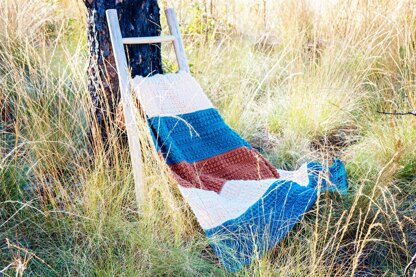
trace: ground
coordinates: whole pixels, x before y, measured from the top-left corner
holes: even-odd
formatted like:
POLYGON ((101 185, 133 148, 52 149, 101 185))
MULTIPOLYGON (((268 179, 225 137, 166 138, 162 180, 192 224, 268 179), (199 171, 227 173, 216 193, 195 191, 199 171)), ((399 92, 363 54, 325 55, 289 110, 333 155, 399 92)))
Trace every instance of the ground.
MULTIPOLYGON (((235 274, 241 275, 326 276, 401 275, 416 251, 416 115, 387 115, 379 112, 406 112, 416 110, 416 5, 411 1, 333 1, 321 8, 315 1, 251 1, 203 2, 186 0, 179 2, 160 1, 161 9, 173 4, 178 14, 192 71, 228 123, 279 168, 294 169, 305 161, 316 160, 329 163, 334 156, 346 162, 350 186, 348 196, 323 195, 290 235, 269 254, 235 274)), ((0 272, 6 276, 22 272, 29 275, 210 275, 227 275, 216 259, 189 209, 181 198, 174 182, 163 164, 151 150, 145 124, 141 122, 148 193, 146 201, 139 211, 136 205, 128 149, 119 139, 120 129, 110 130, 110 146, 107 154, 100 145, 91 146, 88 137, 91 124, 91 105, 87 90, 87 55, 85 11, 81 2, 41 0, 0 1, 0 184, 0 272)), ((176 71, 171 46, 162 48, 165 71, 176 71)), ((162 22, 164 32, 169 29, 162 22)))

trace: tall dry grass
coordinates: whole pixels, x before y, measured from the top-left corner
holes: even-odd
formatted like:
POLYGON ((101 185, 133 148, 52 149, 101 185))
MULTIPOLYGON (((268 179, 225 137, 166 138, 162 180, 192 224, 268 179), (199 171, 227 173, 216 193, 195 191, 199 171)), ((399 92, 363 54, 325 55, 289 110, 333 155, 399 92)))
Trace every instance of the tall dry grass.
MULTIPOLYGON (((172 4, 179 14, 192 71, 223 115, 226 121, 259 149, 279 168, 292 169, 307 160, 316 159, 327 162, 335 155, 346 161, 350 183, 349 195, 345 198, 322 195, 316 205, 274 251, 236 274, 241 275, 278 275, 289 276, 400 275, 416 250, 416 197, 416 117, 381 115, 377 111, 415 111, 415 5, 410 1, 330 1, 327 8, 318 10, 315 1, 188 1, 160 1, 161 8, 172 4)), ((25 273, 36 275, 226 275, 216 259, 188 207, 184 204, 170 175, 155 153, 146 132, 146 123, 140 122, 148 194, 145 205, 139 211, 135 202, 129 152, 119 139, 120 130, 112 130, 109 140, 111 154, 114 158, 110 163, 101 145, 90 145, 88 138, 89 127, 93 123, 86 83, 87 51, 82 3, 42 0, 0 1, 0 99, 2 112, 0 150, 0 272, 6 275, 25 273)), ((166 70, 175 70, 171 49, 167 46, 163 51, 166 70)))

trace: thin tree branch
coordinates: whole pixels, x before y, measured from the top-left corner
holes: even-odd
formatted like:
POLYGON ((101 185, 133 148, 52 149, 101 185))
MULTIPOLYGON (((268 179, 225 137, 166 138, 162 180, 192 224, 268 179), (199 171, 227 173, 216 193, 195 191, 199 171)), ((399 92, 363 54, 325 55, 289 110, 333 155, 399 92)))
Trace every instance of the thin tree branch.
POLYGON ((381 111, 377 111, 378 113, 388 115, 397 115, 395 116, 411 115, 416 116, 416 112, 412 111, 404 112, 389 112, 381 111))

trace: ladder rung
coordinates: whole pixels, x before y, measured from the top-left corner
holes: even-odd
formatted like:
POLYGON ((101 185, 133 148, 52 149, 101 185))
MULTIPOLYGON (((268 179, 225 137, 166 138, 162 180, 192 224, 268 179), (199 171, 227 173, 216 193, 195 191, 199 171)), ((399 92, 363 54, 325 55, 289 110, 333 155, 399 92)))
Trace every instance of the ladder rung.
POLYGON ((175 37, 171 35, 168 35, 164 36, 159 36, 139 37, 133 37, 123 38, 122 40, 123 44, 148 44, 159 43, 163 42, 174 41, 175 39, 175 37))

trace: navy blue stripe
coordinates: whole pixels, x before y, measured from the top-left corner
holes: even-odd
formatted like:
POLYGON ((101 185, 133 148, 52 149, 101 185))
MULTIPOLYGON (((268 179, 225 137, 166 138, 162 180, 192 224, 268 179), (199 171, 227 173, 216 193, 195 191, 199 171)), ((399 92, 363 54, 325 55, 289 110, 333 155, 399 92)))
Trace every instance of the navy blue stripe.
POLYGON ((215 108, 208 109, 172 117, 153 117, 148 120, 153 134, 156 140, 158 148, 166 159, 168 164, 178 163, 184 161, 191 163, 196 162, 221 154, 239 147, 245 146, 251 149, 251 146, 226 124, 215 108))

